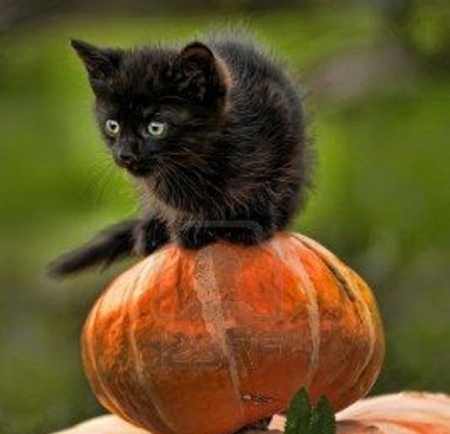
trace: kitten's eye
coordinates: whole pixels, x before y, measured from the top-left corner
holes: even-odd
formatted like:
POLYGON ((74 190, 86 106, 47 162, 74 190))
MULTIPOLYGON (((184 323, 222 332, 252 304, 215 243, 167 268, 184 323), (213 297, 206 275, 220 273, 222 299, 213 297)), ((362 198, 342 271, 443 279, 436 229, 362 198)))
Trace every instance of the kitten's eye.
POLYGON ((166 134, 167 128, 167 123, 163 122, 153 121, 151 121, 148 125, 147 129, 150 135, 156 138, 160 138, 164 136, 166 134))
POLYGON ((117 121, 110 119, 108 119, 105 124, 106 131, 110 136, 115 137, 119 135, 120 131, 120 125, 117 121))

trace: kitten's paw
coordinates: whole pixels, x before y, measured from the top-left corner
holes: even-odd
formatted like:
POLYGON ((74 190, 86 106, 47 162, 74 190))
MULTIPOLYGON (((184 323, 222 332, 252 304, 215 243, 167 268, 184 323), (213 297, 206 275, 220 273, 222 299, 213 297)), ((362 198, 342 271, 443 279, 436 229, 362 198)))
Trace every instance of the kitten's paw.
POLYGON ((185 225, 179 229, 176 235, 176 240, 178 244, 182 247, 189 249, 199 249, 208 244, 210 244, 217 240, 217 234, 215 229, 210 227, 201 226, 193 225, 185 225))
POLYGON ((150 219, 141 221, 134 227, 134 250, 138 255, 145 256, 150 254, 170 241, 170 237, 165 224, 157 219, 152 218, 150 219))

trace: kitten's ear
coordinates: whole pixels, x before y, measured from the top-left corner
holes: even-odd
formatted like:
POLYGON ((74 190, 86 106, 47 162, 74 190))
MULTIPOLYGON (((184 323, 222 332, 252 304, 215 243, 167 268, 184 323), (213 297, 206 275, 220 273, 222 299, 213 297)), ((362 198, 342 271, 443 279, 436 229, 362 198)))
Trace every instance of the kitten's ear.
POLYGON ((99 48, 86 42, 77 40, 71 40, 70 43, 86 67, 90 79, 92 84, 97 80, 105 80, 112 76, 117 71, 121 58, 121 53, 119 50, 99 48))
POLYGON ((179 54, 175 62, 175 80, 179 92, 186 94, 190 99, 207 105, 211 105, 216 103, 223 99, 226 93, 226 71, 214 54, 207 46, 199 42, 192 42, 183 48, 179 54))
POLYGON ((210 49, 205 45, 199 42, 192 42, 183 48, 180 54, 180 58, 183 62, 199 69, 212 71, 214 69, 215 59, 214 55, 210 49))

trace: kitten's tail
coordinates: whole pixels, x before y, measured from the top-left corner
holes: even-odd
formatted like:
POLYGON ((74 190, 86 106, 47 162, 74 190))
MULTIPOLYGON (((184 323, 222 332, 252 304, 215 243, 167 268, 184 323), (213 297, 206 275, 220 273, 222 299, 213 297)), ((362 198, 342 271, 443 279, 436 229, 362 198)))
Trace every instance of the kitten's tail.
POLYGON ((128 220, 109 227, 101 232, 90 242, 73 251, 66 254, 50 264, 47 270, 50 277, 63 277, 74 274, 89 268, 96 266, 108 267, 111 263, 119 259, 134 255, 135 235, 135 230, 138 220, 128 220))

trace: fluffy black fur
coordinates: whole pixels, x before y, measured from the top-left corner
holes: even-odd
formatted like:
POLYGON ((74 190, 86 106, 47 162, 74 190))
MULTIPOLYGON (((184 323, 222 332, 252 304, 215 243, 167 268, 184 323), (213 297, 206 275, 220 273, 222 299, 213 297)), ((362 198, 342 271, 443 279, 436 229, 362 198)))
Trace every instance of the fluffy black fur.
POLYGON ((91 86, 96 98, 96 111, 98 122, 112 156, 118 165, 126 169, 136 181, 141 192, 144 215, 141 219, 122 223, 105 230, 90 243, 56 261, 49 270, 55 275, 66 275, 94 265, 107 265, 119 258, 134 254, 147 255, 173 239, 183 247, 197 249, 218 239, 249 245, 262 242, 270 238, 276 230, 283 230, 303 203, 310 176, 310 159, 305 137, 301 100, 292 82, 275 62, 251 43, 242 43, 236 39, 211 37, 205 43, 193 42, 181 49, 173 48, 148 47, 132 50, 101 48, 79 41, 72 41, 72 45, 86 66, 91 86), (148 131, 149 122, 164 122, 165 132, 157 138, 148 131), (121 132, 112 138, 105 125, 108 119, 117 121, 121 132))

